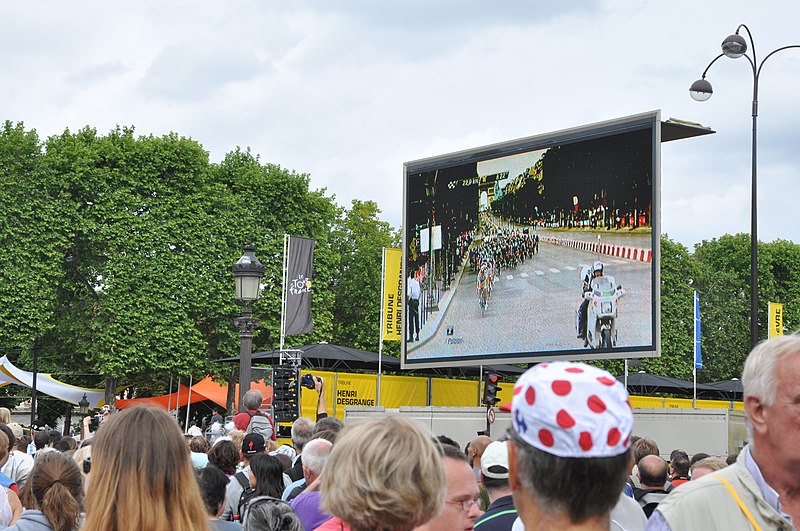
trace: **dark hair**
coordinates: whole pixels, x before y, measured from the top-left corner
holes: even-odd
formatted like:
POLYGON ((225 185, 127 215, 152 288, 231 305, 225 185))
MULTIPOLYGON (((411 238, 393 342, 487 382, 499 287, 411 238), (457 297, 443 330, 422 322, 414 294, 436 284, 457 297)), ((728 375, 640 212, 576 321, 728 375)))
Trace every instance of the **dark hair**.
POLYGON ((196 471, 196 476, 205 507, 209 515, 216 516, 225 500, 226 492, 226 488, 229 481, 224 472, 214 467, 206 467, 196 471))
POLYGON ((700 453, 694 454, 690 461, 690 466, 695 464, 697 462, 707 457, 710 457, 709 454, 700 452, 702 453, 700 453))
POLYGON ((25 508, 41 510, 54 531, 70 531, 77 528, 77 519, 83 509, 83 497, 82 476, 76 462, 72 459, 59 452, 49 451, 37 456, 28 481, 21 492, 20 500, 25 508))
POLYGON ((190 451, 197 453, 207 453, 209 449, 209 445, 207 440, 201 436, 193 436, 190 441, 190 451))
POLYGON ((292 459, 288 455, 281 453, 277 453, 273 455, 279 461, 284 472, 292 468, 292 459))
POLYGON ((677 455, 671 462, 671 464, 676 476, 687 478, 689 473, 690 463, 688 456, 684 454, 685 455, 677 455))
POLYGON ((323 439, 327 440, 333 444, 335 443, 337 437, 339 432, 334 430, 329 429, 325 429, 320 431, 316 431, 313 436, 313 439, 323 439))
POLYGON ((517 475, 523 489, 536 498, 537 502, 545 511, 565 514, 574 525, 593 517, 602 517, 609 514, 618 501, 621 492, 627 479, 630 460, 630 450, 616 456, 601 458, 564 458, 549 454, 529 445, 514 433, 511 440, 517 448, 517 475))
POLYGON ((445 436, 438 436, 433 439, 434 443, 442 457, 446 457, 467 462, 467 456, 455 441, 445 436))
POLYGON ((313 434, 315 435, 320 432, 324 430, 331 430, 337 433, 344 428, 344 424, 341 420, 336 417, 332 417, 328 416, 317 420, 314 429, 313 434))
POLYGON ((222 440, 216 442, 213 447, 209 450, 208 455, 209 463, 229 475, 236 473, 236 467, 240 461, 238 452, 234 443, 228 440, 222 440))
MULTIPOLYGON (((451 438, 445 435, 440 435, 434 438, 439 442, 439 443, 454 446, 460 450, 461 450, 460 446, 459 446, 458 442, 457 442, 451 438)), ((461 451, 465 454, 464 455, 466 456, 466 452, 461 451)))
POLYGON ((53 446, 63 438, 62 434, 57 430, 53 430, 48 431, 49 439, 49 443, 52 447, 53 446))
POLYGON ((283 470, 279 460, 274 456, 263 454, 257 454, 250 459, 250 469, 256 479, 255 492, 256 496, 268 496, 280 499, 284 489, 283 478, 283 470))
POLYGON ((17 440, 12 430, 8 425, 4 423, 0 423, 0 430, 2 430, 8 438, 9 441, 8 448, 10 452, 16 444, 17 440))
POLYGON ((253 497, 244 510, 242 531, 280 530, 283 531, 302 531, 304 528, 298 516, 289 504, 279 499, 265 496, 253 497))
POLYGON ((633 449, 635 461, 638 463, 642 458, 648 455, 654 455, 659 456, 660 452, 656 442, 651 439, 641 438, 631 445, 633 449))
POLYGON ((66 452, 70 450, 69 443, 65 438, 60 439, 62 440, 57 441, 54 443, 53 448, 62 453, 66 452))
POLYGON ((642 485, 649 487, 662 487, 667 480, 668 474, 668 466, 666 462, 658 456, 645 456, 637 465, 642 485), (657 457, 659 460, 645 458, 653 458, 657 457))
POLYGON ((27 446, 31 443, 31 439, 30 437, 23 434, 17 441, 17 449, 24 452, 27 451, 27 446), (22 447, 19 447, 21 443, 22 447))
POLYGON ((739 453, 735 453, 727 456, 726 461, 727 464, 730 465, 734 464, 737 461, 739 453))
POLYGON ((36 431, 33 437, 33 439, 36 449, 39 450, 45 447, 49 444, 50 440, 50 436, 47 431, 36 431))
POLYGON ((508 478, 491 478, 483 475, 483 483, 485 487, 488 491, 499 489, 504 489, 509 487, 509 482, 508 478))

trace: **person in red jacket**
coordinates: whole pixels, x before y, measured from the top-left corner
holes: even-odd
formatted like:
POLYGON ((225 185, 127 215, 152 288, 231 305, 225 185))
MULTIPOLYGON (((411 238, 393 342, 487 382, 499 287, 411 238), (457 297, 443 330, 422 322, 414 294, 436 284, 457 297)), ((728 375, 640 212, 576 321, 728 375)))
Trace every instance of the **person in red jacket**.
POLYGON ((258 415, 263 416, 267 418, 271 427, 271 434, 260 433, 267 439, 277 441, 276 429, 275 431, 273 419, 259 411, 263 401, 263 396, 258 390, 252 389, 244 393, 243 404, 246 410, 239 413, 232 419, 236 429, 247 432, 253 416, 258 415))

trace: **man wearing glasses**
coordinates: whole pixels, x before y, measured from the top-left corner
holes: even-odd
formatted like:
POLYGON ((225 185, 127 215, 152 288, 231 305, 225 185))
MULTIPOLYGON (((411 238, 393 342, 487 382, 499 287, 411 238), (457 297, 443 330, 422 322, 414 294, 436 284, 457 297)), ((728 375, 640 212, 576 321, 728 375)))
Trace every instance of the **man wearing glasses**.
POLYGON ((473 472, 467 461, 465 453, 458 447, 441 442, 440 447, 442 454, 447 484, 444 509, 439 516, 419 527, 414 531, 466 531, 473 530, 475 521, 482 514, 476 502, 478 495, 478 489, 473 472))

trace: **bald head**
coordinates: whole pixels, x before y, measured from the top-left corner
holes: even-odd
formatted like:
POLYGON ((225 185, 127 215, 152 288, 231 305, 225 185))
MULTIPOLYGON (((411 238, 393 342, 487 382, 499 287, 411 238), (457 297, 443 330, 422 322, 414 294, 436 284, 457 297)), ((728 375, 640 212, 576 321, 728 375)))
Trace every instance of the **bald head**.
POLYGON ((643 487, 662 488, 667 481, 668 467, 666 461, 659 456, 649 455, 642 458, 638 463, 638 471, 640 480, 643 487))
POLYGON ((494 441, 490 437, 482 435, 473 439, 469 444, 467 453, 471 467, 480 467, 480 459, 488 445, 494 441))

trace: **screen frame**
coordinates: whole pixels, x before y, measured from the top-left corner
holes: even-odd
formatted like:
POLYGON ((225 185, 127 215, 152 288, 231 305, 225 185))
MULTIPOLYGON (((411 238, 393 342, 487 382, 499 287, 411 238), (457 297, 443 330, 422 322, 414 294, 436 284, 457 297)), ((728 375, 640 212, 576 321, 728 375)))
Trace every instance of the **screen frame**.
POLYGON ((632 131, 650 128, 652 132, 652 195, 651 236, 652 258, 651 273, 652 345, 605 352, 593 350, 517 352, 496 354, 471 354, 467 356, 409 359, 407 355, 407 302, 404 297, 402 317, 401 364, 402 369, 496 365, 502 363, 534 363, 557 360, 630 359, 661 356, 660 271, 661 199, 660 195, 661 163, 661 128, 660 109, 639 114, 499 143, 407 162, 403 164, 403 210, 402 255, 403 294, 407 291, 408 268, 408 187, 410 174, 457 166, 521 153, 610 136, 632 131))

